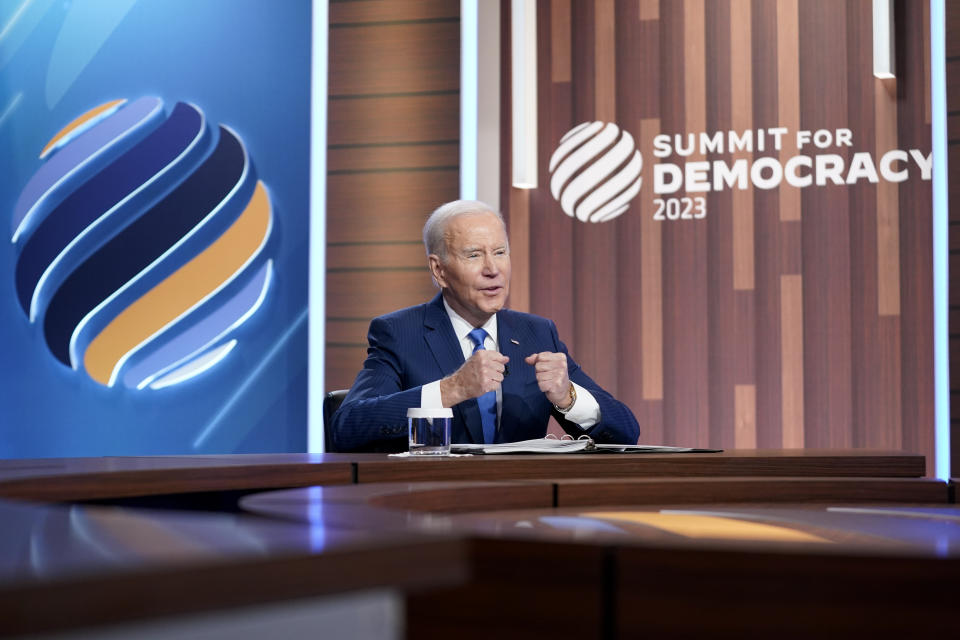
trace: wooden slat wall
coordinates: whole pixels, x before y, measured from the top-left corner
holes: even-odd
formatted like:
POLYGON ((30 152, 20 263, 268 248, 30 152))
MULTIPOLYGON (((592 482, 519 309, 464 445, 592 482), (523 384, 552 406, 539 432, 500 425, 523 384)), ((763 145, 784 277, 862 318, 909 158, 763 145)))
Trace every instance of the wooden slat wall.
POLYGON ((330 1, 329 121, 328 125, 326 383, 328 389, 349 388, 366 354, 366 333, 371 317, 425 301, 434 295, 421 242, 421 229, 426 216, 439 204, 456 198, 459 190, 459 65, 460 31, 459 3, 442 0, 408 0, 401 3, 384 0, 330 1))
POLYGON ((952 477, 960 477, 960 288, 960 190, 960 113, 960 2, 946 2, 946 55, 948 134, 949 212, 949 269, 950 283, 949 306, 951 405, 951 449, 952 477))
MULTIPOLYGON (((651 145, 653 134, 788 127, 790 139, 783 150, 664 159, 669 162, 797 155, 793 139, 798 129, 853 129, 853 146, 818 150, 811 144, 799 153, 835 153, 848 160, 859 150, 879 155, 893 148, 930 150, 927 2, 897 2, 897 80, 881 82, 872 76, 871 2, 863 0, 567 0, 539 3, 540 188, 524 195, 504 186, 508 221, 520 201, 530 244, 513 250, 529 252, 529 266, 513 272, 532 312, 553 318, 574 356, 592 376, 628 403, 640 419, 643 442, 722 447, 901 447, 933 457, 931 201, 929 185, 912 165, 908 182, 798 188, 710 192, 704 221, 653 222, 651 145), (628 212, 608 223, 584 224, 569 219, 549 194, 548 160, 562 135, 576 124, 591 120, 614 121, 634 135, 644 155, 644 186, 628 212)), ((509 124, 501 140, 509 149, 509 124)))

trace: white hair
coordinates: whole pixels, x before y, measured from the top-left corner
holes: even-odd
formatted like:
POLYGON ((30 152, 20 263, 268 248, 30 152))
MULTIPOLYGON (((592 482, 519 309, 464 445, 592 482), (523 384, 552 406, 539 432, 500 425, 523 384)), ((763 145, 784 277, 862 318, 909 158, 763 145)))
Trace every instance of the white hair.
POLYGON ((423 241, 427 255, 434 254, 440 257, 441 261, 445 261, 447 252, 445 237, 446 227, 450 220, 457 216, 484 213, 488 212, 494 214, 506 230, 506 225, 501 214, 493 209, 490 205, 480 201, 464 200, 457 200, 440 205, 428 218, 423 228, 423 241))

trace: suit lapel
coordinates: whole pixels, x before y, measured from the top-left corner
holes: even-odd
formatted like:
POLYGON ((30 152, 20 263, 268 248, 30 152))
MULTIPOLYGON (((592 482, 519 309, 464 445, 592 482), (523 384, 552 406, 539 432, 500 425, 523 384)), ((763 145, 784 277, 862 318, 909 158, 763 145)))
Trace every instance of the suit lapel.
POLYGON ((425 338, 430 349, 443 376, 447 376, 455 371, 464 363, 463 355, 439 293, 427 306, 424 323, 425 327, 425 338))
MULTIPOLYGON (((443 303, 440 293, 427 305, 424 324, 426 342, 443 376, 450 375, 464 364, 463 353, 443 303)), ((472 442, 480 443, 484 441, 479 409, 476 400, 472 399, 455 407, 454 411, 460 411, 467 431, 472 442)))
MULTIPOLYGON (((524 415, 513 404, 522 400, 524 389, 524 382, 521 373, 523 367, 525 367, 522 341, 517 337, 517 329, 509 316, 509 312, 502 311, 497 314, 498 326, 498 344, 500 352, 509 358, 508 364, 509 372, 505 377, 501 387, 501 396, 502 400, 501 415, 524 415)), ((510 423, 501 421, 499 436, 502 440, 511 440, 510 433, 513 427, 510 423)))

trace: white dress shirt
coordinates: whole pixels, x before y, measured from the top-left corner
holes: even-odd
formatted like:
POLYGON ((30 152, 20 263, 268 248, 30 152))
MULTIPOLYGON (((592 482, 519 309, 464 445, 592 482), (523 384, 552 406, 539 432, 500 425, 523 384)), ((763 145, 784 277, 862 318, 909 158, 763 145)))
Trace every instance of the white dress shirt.
MULTIPOLYGON (((565 415, 566 419, 577 424, 582 428, 588 430, 600 421, 600 408, 595 398, 588 390, 577 384, 572 382, 576 391, 576 402, 565 415)), ((474 327, 454 311, 444 297, 443 302, 462 350, 465 361, 473 354, 475 344, 468 334, 474 327)), ((421 386, 421 408, 442 408, 442 400, 439 380, 421 386)), ((499 351, 496 314, 493 314, 482 327, 487 333, 484 343, 484 349, 499 351)), ((499 385, 496 390, 497 410, 498 418, 497 423, 499 427, 502 404, 502 392, 499 385)), ((531 366, 524 363, 509 363, 513 366, 531 366)))

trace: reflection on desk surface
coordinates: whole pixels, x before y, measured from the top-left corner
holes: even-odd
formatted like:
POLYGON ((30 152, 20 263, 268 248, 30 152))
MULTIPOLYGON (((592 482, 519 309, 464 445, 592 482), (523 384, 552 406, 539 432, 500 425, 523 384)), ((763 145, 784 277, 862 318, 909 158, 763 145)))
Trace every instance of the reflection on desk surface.
POLYGON ((455 526, 489 534, 529 536, 581 540, 615 538, 621 543, 691 544, 730 543, 789 543, 803 545, 831 546, 847 552, 948 556, 960 556, 960 507, 935 506, 847 505, 779 505, 775 506, 739 505, 683 505, 683 507, 575 509, 549 509, 476 513, 451 517, 455 526))

